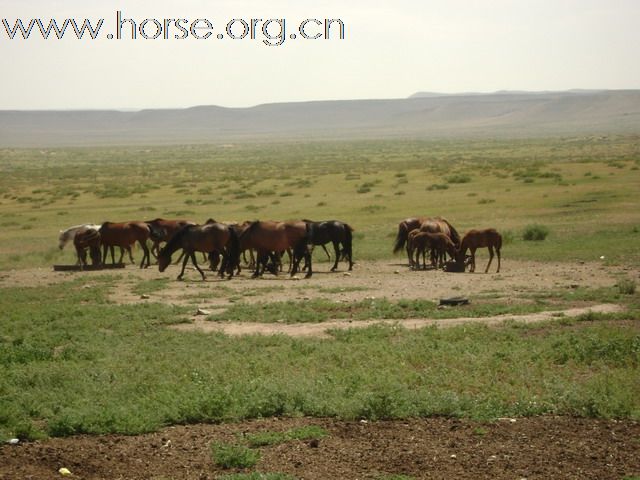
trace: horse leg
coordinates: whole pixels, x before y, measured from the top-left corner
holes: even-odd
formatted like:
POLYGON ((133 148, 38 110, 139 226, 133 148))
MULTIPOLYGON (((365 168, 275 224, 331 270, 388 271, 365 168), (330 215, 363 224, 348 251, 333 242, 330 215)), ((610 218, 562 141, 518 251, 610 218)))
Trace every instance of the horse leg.
MULTIPOLYGON (((112 260, 112 264, 115 265, 115 255, 114 250, 115 250, 113 245, 109 246, 112 260)), ((117 263, 121 263, 122 257, 122 249, 121 252, 121 257, 119 262, 117 263)))
POLYGON ((143 257, 142 261, 140 265, 140 268, 148 268, 150 265, 150 254, 149 249, 144 241, 139 241, 139 243, 143 251, 143 257), (145 258, 146 260, 146 266, 145 263, 145 258))
POLYGON ((182 268, 180 273, 177 277, 177 280, 182 280, 186 266, 187 263, 189 259, 189 255, 188 254, 184 254, 183 257, 182 268))
POLYGON ((488 247, 489 253, 490 256, 489 261, 485 270, 485 273, 488 273, 489 268, 494 256, 494 253, 493 248, 490 244, 488 247))
POLYGON ((204 273, 197 264, 195 251, 194 251, 189 254, 193 264, 197 270, 201 275, 203 281, 205 281, 205 277, 206 278, 204 273))
MULTIPOLYGON (((339 242, 334 240, 335 241, 332 241, 334 249, 335 257, 335 262, 331 270, 333 272, 337 270, 338 264, 340 257, 340 255, 339 242)), ((323 244, 323 247, 326 252, 326 249, 323 244)))
POLYGON ((268 259, 268 254, 258 251, 255 263, 254 274, 253 272, 252 278, 256 278, 260 276, 260 265, 261 263, 264 259, 265 255, 266 255, 268 259))
POLYGON ((475 256, 476 248, 470 248, 471 258, 470 269, 470 273, 474 273, 475 271, 475 256))
POLYGON ((500 247, 496 247, 496 251, 498 262, 498 267, 496 273, 499 273, 500 269, 500 247))
POLYGON ((305 274, 305 278, 310 278, 312 275, 312 258, 311 253, 310 253, 305 245, 304 251, 305 250, 304 254, 305 258, 305 262, 308 262, 308 270, 306 276, 305 274))
POLYGON ((135 266, 135 261, 132 256, 132 250, 130 245, 126 247, 126 249, 128 253, 131 264, 134 264, 135 266))

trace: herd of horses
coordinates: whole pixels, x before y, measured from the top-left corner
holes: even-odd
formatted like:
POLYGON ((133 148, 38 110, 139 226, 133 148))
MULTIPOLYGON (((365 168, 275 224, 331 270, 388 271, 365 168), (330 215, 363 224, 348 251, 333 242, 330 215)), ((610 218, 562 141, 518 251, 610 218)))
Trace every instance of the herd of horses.
MULTIPOLYGON (((330 259, 325 244, 332 243, 334 250, 334 261, 331 271, 336 271, 341 260, 348 262, 348 270, 353 269, 353 227, 339 220, 321 221, 302 220, 296 221, 248 221, 241 223, 223 223, 210 219, 201 225, 185 219, 175 220, 158 218, 148 221, 111 222, 77 225, 60 232, 58 248, 62 249, 71 240, 75 247, 80 268, 87 265, 87 251, 93 265, 105 264, 110 252, 112 264, 115 264, 115 247, 120 248, 119 264, 126 252, 134 264, 131 247, 138 243, 143 252, 140 268, 150 267, 152 255, 157 259, 158 268, 162 272, 171 264, 173 254, 181 251, 182 269, 177 278, 182 279, 187 263, 191 261, 204 280, 205 274, 198 264, 196 253, 201 252, 212 271, 217 271, 220 277, 232 277, 241 271, 241 256, 245 266, 253 269, 253 277, 261 276, 266 271, 276 274, 283 269, 282 256, 287 252, 289 260, 289 271, 292 276, 301 270, 306 272, 306 278, 312 277, 312 251, 315 246, 321 246, 330 259)), ((405 247, 409 264, 412 269, 442 268, 448 271, 465 271, 468 264, 471 273, 475 271, 475 253, 478 248, 488 248, 490 258, 484 273, 487 273, 496 252, 500 271, 500 253, 502 238, 495 229, 470 230, 462 237, 446 219, 441 217, 416 217, 405 219, 399 223, 393 251, 397 253, 405 247), (430 266, 426 266, 428 253, 430 266)))
POLYGON ((282 255, 287 252, 289 259, 289 271, 293 277, 300 269, 305 270, 307 279, 313 275, 311 252, 314 246, 322 246, 329 257, 325 244, 333 243, 335 259, 332 271, 336 270, 341 259, 348 262, 350 271, 353 267, 352 246, 352 227, 338 220, 322 221, 303 220, 297 221, 248 221, 241 223, 223 223, 210 219, 201 224, 186 220, 171 220, 158 218, 150 221, 132 221, 120 223, 106 222, 100 225, 92 224, 75 225, 59 233, 59 249, 63 248, 68 242, 73 241, 81 268, 87 264, 87 250, 93 265, 105 264, 110 251, 112 264, 116 264, 114 249, 120 247, 120 257, 117 263, 121 263, 126 251, 133 264, 131 248, 137 242, 144 253, 140 268, 150 267, 152 254, 157 259, 159 270, 164 271, 171 263, 174 252, 181 251, 182 267, 177 279, 182 279, 189 259, 204 279, 205 275, 197 262, 196 253, 201 251, 209 261, 211 270, 217 270, 221 278, 228 274, 229 278, 241 270, 241 255, 254 271, 253 276, 257 277, 268 271, 276 274, 282 267, 282 255), (247 262, 247 251, 252 260, 247 262), (150 240, 151 248, 147 247, 150 240))
POLYGON ((497 272, 500 272, 500 253, 502 245, 502 236, 493 228, 479 230, 473 229, 468 231, 462 238, 455 228, 444 217, 412 217, 403 220, 399 223, 393 251, 397 253, 406 247, 409 266, 415 269, 421 268, 419 259, 422 255, 422 268, 426 269, 426 253, 430 252, 430 263, 432 268, 443 268, 448 271, 463 272, 469 264, 469 272, 475 272, 475 253, 478 248, 488 248, 490 257, 484 273, 487 273, 494 257, 494 251, 498 261, 497 272), (450 256, 450 260, 446 262, 446 255, 450 256), (466 256, 469 250, 470 255, 466 256))

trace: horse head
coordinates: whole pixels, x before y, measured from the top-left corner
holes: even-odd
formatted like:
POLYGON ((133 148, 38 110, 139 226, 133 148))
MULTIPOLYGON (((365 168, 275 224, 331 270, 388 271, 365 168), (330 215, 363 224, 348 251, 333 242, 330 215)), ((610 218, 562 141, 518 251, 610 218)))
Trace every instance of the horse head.
POLYGON ((158 262, 158 267, 160 272, 164 272, 167 267, 171 264, 171 255, 168 255, 165 249, 161 249, 158 254, 157 260, 158 262))

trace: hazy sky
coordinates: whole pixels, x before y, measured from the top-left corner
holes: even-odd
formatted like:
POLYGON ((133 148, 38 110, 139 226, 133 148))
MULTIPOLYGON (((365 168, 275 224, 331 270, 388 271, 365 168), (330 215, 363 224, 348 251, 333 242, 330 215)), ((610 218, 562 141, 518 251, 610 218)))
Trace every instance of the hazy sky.
MULTIPOLYGON (((0 109, 163 108, 213 104, 234 107, 286 101, 406 97, 417 91, 453 92, 511 90, 560 90, 574 88, 640 88, 640 0, 279 0, 137 0, 133 1, 89 0, 0 0, 0 15, 12 29, 17 17, 27 23, 36 16, 46 24, 55 17, 61 25, 65 18, 105 20, 98 40, 76 40, 68 30, 63 40, 43 40, 36 26, 29 40, 9 40, 4 25, 0 25, 0 109), (171 24, 168 38, 130 40, 131 26, 123 28, 129 39, 106 39, 107 33, 116 33, 116 10, 141 24, 144 19, 208 19, 214 24, 210 39, 174 39, 181 31, 171 24), (255 40, 223 38, 228 20, 284 18, 287 38, 281 46, 264 46, 260 22, 255 40), (331 40, 290 40, 290 33, 297 33, 300 22, 309 18, 343 20, 347 37, 339 41, 336 29, 331 40)), ((155 24, 148 21, 145 32, 150 37, 156 33, 155 24)), ((316 24, 306 25, 309 36, 321 31, 316 24)), ((268 33, 277 37, 280 25, 273 23, 268 33)), ((241 35, 241 23, 235 23, 234 35, 241 35)))

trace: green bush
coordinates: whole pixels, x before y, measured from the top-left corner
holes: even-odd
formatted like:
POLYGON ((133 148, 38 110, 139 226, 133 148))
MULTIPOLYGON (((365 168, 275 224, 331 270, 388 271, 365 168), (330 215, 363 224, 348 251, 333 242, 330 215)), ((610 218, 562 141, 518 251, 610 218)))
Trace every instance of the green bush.
POLYGON ((630 279, 622 279, 624 280, 620 280, 617 284, 618 291, 622 294, 627 295, 632 295, 635 293, 636 289, 636 282, 630 279))
POLYGON ((543 225, 533 224, 525 227, 522 236, 523 240, 528 241, 543 241, 547 237, 549 233, 549 229, 543 225))
POLYGON ((219 443, 212 443, 210 448, 213 461, 216 465, 226 469, 233 468, 249 468, 254 466, 260 458, 260 453, 257 451, 240 445, 219 443))
POLYGON ((468 183, 471 181, 471 177, 469 175, 465 174, 456 174, 445 177, 445 180, 449 183, 468 183))

